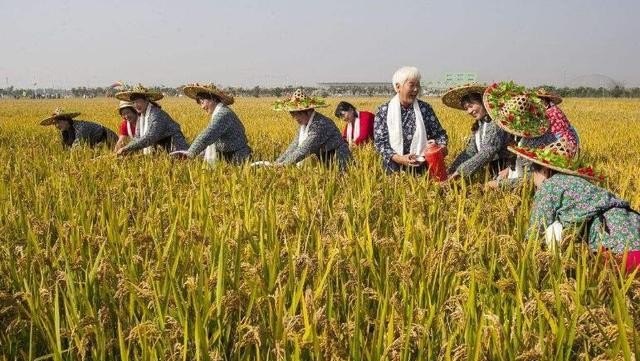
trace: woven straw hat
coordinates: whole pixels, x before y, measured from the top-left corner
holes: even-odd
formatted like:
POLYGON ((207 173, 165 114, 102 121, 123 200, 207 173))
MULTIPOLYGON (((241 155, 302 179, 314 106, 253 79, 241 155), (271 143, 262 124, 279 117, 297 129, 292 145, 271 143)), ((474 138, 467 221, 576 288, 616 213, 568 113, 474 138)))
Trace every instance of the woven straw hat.
POLYGON ((135 113, 135 107, 133 102, 125 101, 120 101, 119 103, 118 110, 118 111, 121 115, 121 111, 126 108, 132 108, 134 111, 135 113))
POLYGON ((464 110, 460 100, 465 96, 469 94, 476 93, 482 95, 486 89, 486 85, 478 84, 468 84, 456 87, 455 87, 448 90, 442 97, 442 102, 447 106, 455 109, 464 110))
POLYGON ((211 94, 217 96, 221 100, 224 105, 230 105, 234 103, 234 97, 226 93, 222 90, 217 87, 212 83, 206 84, 193 83, 184 86, 183 91, 186 96, 193 99, 197 99, 197 94, 202 93, 211 94))
POLYGON ((56 120, 61 119, 72 119, 76 117, 82 113, 78 112, 65 112, 63 108, 59 107, 54 110, 54 111, 51 115, 51 116, 40 121, 40 125, 47 126, 55 124, 56 120))
POLYGON ((556 93, 552 92, 549 91, 543 88, 539 88, 536 92, 535 95, 539 97, 540 98, 545 98, 547 99, 556 105, 560 104, 563 100, 561 96, 556 93))
POLYGON ((324 107, 328 106, 323 98, 314 97, 310 97, 306 95, 302 89, 297 89, 290 98, 277 101, 273 103, 273 110, 278 111, 287 111, 292 112, 324 107))
POLYGON ((539 148, 529 147, 508 146, 508 150, 517 155, 547 168, 563 173, 578 176, 590 180, 603 180, 604 178, 595 174, 594 169, 590 166, 585 166, 580 160, 575 157, 571 157, 566 145, 561 141, 539 148))
POLYGON ((483 102, 486 109, 492 119, 504 130, 514 135, 527 138, 540 136, 548 131, 550 127, 549 122, 545 115, 545 108, 540 98, 528 91, 524 87, 511 82, 502 82, 493 84, 486 89, 483 95, 483 102))
POLYGON ((133 101, 133 97, 140 96, 146 97, 145 98, 150 101, 156 101, 161 99, 165 96, 161 92, 148 89, 140 84, 132 88, 116 93, 115 96, 117 99, 125 101, 133 101))

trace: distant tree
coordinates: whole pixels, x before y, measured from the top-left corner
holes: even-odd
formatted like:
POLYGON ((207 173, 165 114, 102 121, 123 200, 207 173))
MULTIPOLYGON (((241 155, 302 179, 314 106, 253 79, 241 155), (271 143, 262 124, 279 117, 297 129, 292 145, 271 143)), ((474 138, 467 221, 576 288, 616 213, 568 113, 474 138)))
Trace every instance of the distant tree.
POLYGON ((625 92, 623 87, 616 85, 610 92, 610 96, 614 98, 619 98, 623 96, 625 92))

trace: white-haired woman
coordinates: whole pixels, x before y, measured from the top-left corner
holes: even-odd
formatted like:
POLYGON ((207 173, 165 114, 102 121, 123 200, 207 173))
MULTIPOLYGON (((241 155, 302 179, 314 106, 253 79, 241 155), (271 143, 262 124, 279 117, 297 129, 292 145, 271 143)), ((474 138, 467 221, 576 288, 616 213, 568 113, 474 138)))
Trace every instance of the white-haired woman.
POLYGON ((422 156, 429 142, 434 142, 443 147, 447 147, 448 137, 431 106, 425 102, 417 99, 421 88, 420 85, 421 75, 418 69, 414 67, 402 67, 395 72, 392 79, 393 86, 396 94, 390 101, 380 106, 374 120, 374 143, 377 150, 382 155, 383 167, 389 173, 404 170, 408 170, 417 174, 422 174, 426 169, 422 156))

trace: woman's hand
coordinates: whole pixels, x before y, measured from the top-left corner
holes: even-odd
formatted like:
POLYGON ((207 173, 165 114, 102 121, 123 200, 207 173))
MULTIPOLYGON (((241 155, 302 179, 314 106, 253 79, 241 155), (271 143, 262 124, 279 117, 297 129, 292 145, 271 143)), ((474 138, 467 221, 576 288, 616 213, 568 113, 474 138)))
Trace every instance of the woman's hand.
POLYGON ((498 180, 493 180, 486 182, 484 186, 486 190, 487 189, 499 189, 500 187, 498 180))
POLYGON ((186 152, 184 152, 176 151, 176 152, 169 153, 171 157, 178 160, 185 160, 189 158, 189 157, 186 152))
POLYGON ((449 183, 450 183, 455 180, 459 178, 460 178, 460 174, 456 171, 448 176, 447 180, 444 182, 449 183))
POLYGON ((404 166, 415 167, 420 165, 420 164, 417 160, 417 156, 413 154, 403 155, 394 154, 391 159, 393 161, 399 164, 404 166))
POLYGON ((117 150, 116 153, 117 156, 124 156, 128 154, 130 152, 125 149, 127 148, 121 148, 117 150))
POLYGON ((497 174, 496 180, 500 180, 505 179, 508 177, 510 168, 506 168, 502 170, 497 174))

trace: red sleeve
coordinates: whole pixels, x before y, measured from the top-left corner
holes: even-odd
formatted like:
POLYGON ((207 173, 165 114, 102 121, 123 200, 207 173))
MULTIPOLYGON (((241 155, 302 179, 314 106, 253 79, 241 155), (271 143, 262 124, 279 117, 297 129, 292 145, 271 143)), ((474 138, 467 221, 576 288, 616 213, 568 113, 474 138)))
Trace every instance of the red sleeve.
POLYGON ((127 128, 127 124, 126 120, 123 119, 120 124, 119 126, 119 130, 118 134, 122 136, 128 136, 127 128))
POLYGON ((359 112, 360 128, 360 132, 359 137, 354 141, 358 145, 366 143, 373 138, 373 126, 375 114, 365 111, 359 112))

